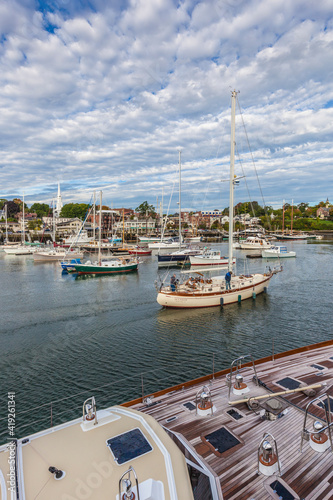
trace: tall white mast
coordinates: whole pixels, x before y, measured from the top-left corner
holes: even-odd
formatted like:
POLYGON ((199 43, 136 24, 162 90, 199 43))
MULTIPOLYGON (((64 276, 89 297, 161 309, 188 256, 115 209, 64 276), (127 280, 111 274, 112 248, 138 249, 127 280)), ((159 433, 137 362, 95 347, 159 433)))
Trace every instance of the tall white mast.
POLYGON ((6 243, 8 243, 8 223, 7 218, 8 220, 7 209, 7 204, 6 202, 5 209, 5 217, 6 227, 5 225, 6 231, 6 243))
POLYGON ((53 210, 53 229, 52 227, 53 231, 53 246, 55 246, 55 238, 56 234, 55 221, 55 203, 53 198, 52 202, 53 210))
POLYGON ((22 236, 21 241, 24 246, 25 244, 25 215, 24 198, 24 192, 23 194, 23 202, 22 219, 22 236))
POLYGON ((292 199, 292 203, 291 216, 291 236, 293 233, 293 201, 292 199))
POLYGON ((101 242, 102 224, 102 191, 100 191, 100 205, 99 224, 99 241, 98 258, 98 262, 100 266, 101 264, 101 242))
POLYGON ((95 241, 95 234, 96 216, 96 193, 94 190, 93 195, 93 241, 95 241))
POLYGON ((182 239, 181 232, 181 151, 179 151, 179 251, 181 248, 182 239))
POLYGON ((228 256, 228 270, 232 272, 233 264, 233 220, 234 198, 234 172, 235 150, 235 116, 236 104, 237 92, 232 90, 231 111, 231 139, 230 162, 230 187, 229 210, 229 227, 228 256))

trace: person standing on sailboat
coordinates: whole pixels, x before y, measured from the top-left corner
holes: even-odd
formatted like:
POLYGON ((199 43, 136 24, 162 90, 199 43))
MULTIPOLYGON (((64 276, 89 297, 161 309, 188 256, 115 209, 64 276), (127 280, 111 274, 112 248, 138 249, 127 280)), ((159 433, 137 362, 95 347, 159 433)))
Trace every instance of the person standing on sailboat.
POLYGON ((228 271, 225 276, 226 286, 226 290, 231 290, 231 283, 230 285, 231 279, 232 271, 228 271))

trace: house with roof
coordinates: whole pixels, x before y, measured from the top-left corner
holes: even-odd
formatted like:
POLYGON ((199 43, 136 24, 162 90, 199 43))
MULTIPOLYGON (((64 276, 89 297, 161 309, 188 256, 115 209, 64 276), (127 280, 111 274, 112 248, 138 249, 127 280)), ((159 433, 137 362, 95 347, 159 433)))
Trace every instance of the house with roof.
POLYGON ((330 209, 327 207, 319 207, 316 212, 316 216, 321 219, 327 219, 329 217, 330 213, 330 209))

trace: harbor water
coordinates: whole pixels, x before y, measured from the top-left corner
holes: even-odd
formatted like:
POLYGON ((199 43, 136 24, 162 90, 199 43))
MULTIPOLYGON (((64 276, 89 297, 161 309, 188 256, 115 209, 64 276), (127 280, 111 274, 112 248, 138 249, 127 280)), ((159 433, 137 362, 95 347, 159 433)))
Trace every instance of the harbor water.
MULTIPOLYGON (((99 408, 121 403, 182 382, 229 367, 232 361, 240 355, 252 354, 255 359, 294 348, 330 339, 333 335, 332 320, 333 246, 324 243, 288 242, 288 249, 297 251, 297 258, 281 260, 284 271, 273 277, 266 293, 238 304, 205 309, 189 310, 162 309, 156 302, 155 279, 167 280, 167 269, 157 270, 157 256, 143 257, 137 273, 96 277, 79 277, 62 274, 59 263, 34 263, 31 256, 10 256, 0 252, 0 302, 1 306, 0 339, 1 364, 0 375, 0 442, 8 440, 7 417, 7 391, 15 392, 16 410, 16 438, 82 415, 82 402, 88 397, 94 395, 99 408)), ((277 264, 277 260, 246 259, 246 251, 236 251, 238 273, 264 271, 266 266, 277 264)), ((227 243, 211 245, 227 253, 227 243)))

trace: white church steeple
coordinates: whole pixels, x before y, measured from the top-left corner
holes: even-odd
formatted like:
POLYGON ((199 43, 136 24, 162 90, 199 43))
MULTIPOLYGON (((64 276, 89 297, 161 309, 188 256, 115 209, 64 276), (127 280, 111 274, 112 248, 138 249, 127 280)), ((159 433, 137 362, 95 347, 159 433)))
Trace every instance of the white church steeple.
POLYGON ((58 192, 55 211, 55 216, 58 217, 60 216, 60 213, 63 206, 62 199, 60 191, 60 183, 58 183, 58 192))

